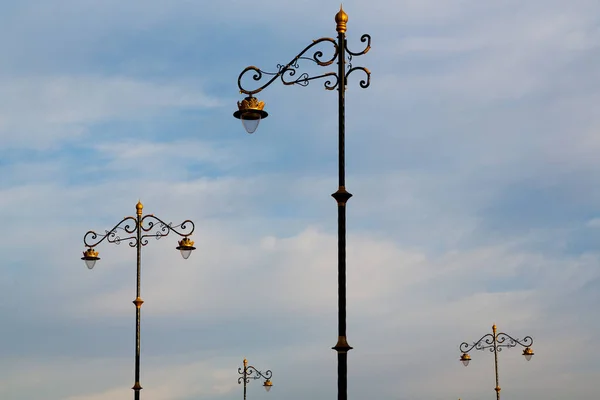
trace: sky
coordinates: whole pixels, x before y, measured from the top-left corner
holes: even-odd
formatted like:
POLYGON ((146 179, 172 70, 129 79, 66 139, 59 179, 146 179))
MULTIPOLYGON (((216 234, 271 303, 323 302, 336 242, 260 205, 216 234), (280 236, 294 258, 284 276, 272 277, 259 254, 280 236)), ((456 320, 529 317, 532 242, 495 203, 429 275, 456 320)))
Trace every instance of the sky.
MULTIPOLYGON (((267 395, 256 380, 248 385, 248 399, 332 399, 336 397, 337 285, 337 206, 330 196, 337 188, 337 95, 315 80, 306 87, 273 84, 258 95, 269 115, 251 136, 232 115, 240 99, 237 76, 249 64, 272 72, 319 37, 334 37, 339 1, 141 0, 0 0, 0 266, 0 400, 110 400, 133 398, 135 330, 135 250, 126 245, 100 244, 100 260, 90 272, 81 260, 85 232, 108 230, 143 202, 144 211, 176 225, 188 218, 194 222, 195 251, 187 261, 179 257, 176 235, 150 241, 142 252, 141 393, 143 400, 241 399, 238 370, 244 358, 259 370, 273 370, 273 388, 267 395)), ((595 0, 347 0, 343 6, 348 15, 348 45, 354 51, 362 50, 361 34, 372 35, 372 50, 352 62, 371 70, 371 86, 362 90, 358 73, 350 77, 346 94, 346 188, 355 196, 347 203, 348 342, 354 349, 348 354, 348 398, 404 400, 494 399, 494 357, 487 351, 473 351, 467 369, 459 361, 459 343, 476 341, 496 326, 515 338, 533 337, 535 356, 527 363, 518 347, 499 354, 499 376, 503 397, 514 400, 560 398, 587 400, 596 397, 600 287, 600 135, 600 4, 595 0)), ((299 69, 312 75, 330 71, 304 61, 299 69)))

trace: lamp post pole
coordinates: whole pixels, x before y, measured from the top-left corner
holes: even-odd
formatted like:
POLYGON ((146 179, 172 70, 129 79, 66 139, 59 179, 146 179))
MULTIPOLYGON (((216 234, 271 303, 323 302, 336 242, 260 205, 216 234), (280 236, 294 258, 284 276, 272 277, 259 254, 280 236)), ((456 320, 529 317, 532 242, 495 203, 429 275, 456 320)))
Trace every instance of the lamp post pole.
POLYGON ((273 385, 270 379, 272 376, 272 371, 270 370, 265 371, 264 373, 258 370, 253 366, 248 366, 248 362, 246 358, 243 361, 243 368, 238 368, 238 373, 243 376, 238 378, 238 384, 243 383, 243 400, 246 400, 247 389, 247 385, 251 379, 255 380, 261 378, 265 379, 263 386, 268 393, 273 385))
POLYGON ((359 86, 366 89, 370 83, 370 70, 361 66, 352 66, 352 59, 365 54, 370 50, 371 36, 363 33, 360 40, 366 45, 361 52, 354 52, 348 49, 346 38, 348 16, 341 7, 335 17, 337 36, 337 40, 325 37, 315 40, 285 65, 277 65, 278 72, 266 72, 254 66, 246 67, 238 77, 238 86, 242 94, 248 96, 238 103, 238 109, 233 116, 240 119, 248 133, 253 133, 261 120, 269 116, 264 109, 265 103, 253 97, 279 78, 284 85, 296 85, 307 86, 311 80, 325 78, 324 89, 338 91, 338 168, 339 174, 337 191, 331 195, 337 201, 338 229, 338 339, 333 349, 337 351, 338 365, 338 400, 347 400, 347 352, 353 348, 347 342, 346 331, 346 203, 353 195, 346 190, 345 181, 345 94, 347 79, 354 72, 358 70, 365 74, 365 78, 360 81, 359 86), (337 72, 330 71, 316 76, 310 76, 306 73, 297 74, 300 60, 308 60, 324 68, 337 61, 337 72), (254 90, 246 90, 242 85, 242 77, 250 71, 253 81, 260 81, 264 75, 271 76, 266 83, 254 90), (321 44, 332 44, 334 54, 329 58, 324 58, 323 51, 317 50, 311 55, 308 51, 321 44))
POLYGON ((188 258, 192 251, 195 250, 194 242, 188 238, 194 232, 194 223, 188 219, 177 226, 165 222, 151 214, 143 216, 143 204, 139 201, 136 206, 136 217, 126 217, 104 234, 99 234, 93 231, 88 231, 84 236, 83 240, 87 250, 83 252, 82 260, 84 260, 88 268, 92 269, 99 258, 98 253, 94 248, 105 240, 109 243, 118 245, 122 242, 127 242, 130 247, 135 247, 137 255, 136 282, 136 297, 133 303, 136 308, 135 361, 135 382, 133 387, 134 393, 134 400, 139 400, 142 387, 140 383, 140 333, 141 307, 143 303, 141 296, 141 248, 148 244, 148 238, 154 238, 159 239, 173 232, 182 237, 177 248, 181 253, 184 259, 188 258), (121 237, 119 231, 123 231, 125 237, 121 237))
POLYGON ((497 327, 494 323, 492 327, 492 333, 484 335, 482 338, 470 345, 466 342, 461 343, 459 348, 462 353, 460 360, 466 368, 472 358, 468 353, 472 350, 482 350, 489 349, 489 351, 494 353, 494 363, 495 379, 496 385, 494 389, 496 392, 496 399, 500 400, 500 393, 501 389, 499 385, 498 359, 498 355, 502 350, 504 348, 511 348, 517 345, 524 346, 523 355, 528 362, 534 354, 534 353, 530 346, 533 344, 533 340, 530 336, 526 336, 522 341, 516 339, 505 333, 497 333, 497 327))

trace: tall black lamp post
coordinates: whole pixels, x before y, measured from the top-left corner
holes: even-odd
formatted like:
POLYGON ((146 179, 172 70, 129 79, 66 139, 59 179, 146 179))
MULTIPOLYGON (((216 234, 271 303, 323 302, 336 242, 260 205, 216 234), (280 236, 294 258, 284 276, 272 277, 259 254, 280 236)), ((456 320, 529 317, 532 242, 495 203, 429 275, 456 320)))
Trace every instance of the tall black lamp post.
POLYGON ((168 235, 173 232, 182 237, 176 248, 180 251, 183 258, 187 259, 195 248, 194 242, 188 238, 194 231, 193 221, 187 220, 176 226, 165 222, 151 214, 143 215, 143 204, 139 201, 136 206, 136 217, 126 217, 111 229, 103 234, 99 234, 93 231, 88 231, 84 236, 83 240, 87 250, 83 252, 82 260, 84 260, 88 268, 92 269, 99 258, 99 254, 94 248, 105 240, 109 243, 116 244, 127 242, 130 247, 136 248, 137 254, 136 298, 133 302, 136 308, 135 369, 135 382, 133 387, 135 400, 139 400, 141 387, 140 382, 140 331, 141 309, 143 302, 141 295, 141 248, 148 244, 148 238, 154 238, 159 239, 168 235), (120 237, 120 231, 124 232, 124 237, 120 237))
POLYGON ((266 72, 254 66, 249 66, 242 71, 238 78, 238 86, 242 95, 246 93, 247 97, 238 103, 238 109, 233 116, 240 119, 248 133, 254 133, 260 121, 268 116, 264 108, 265 103, 253 96, 260 92, 279 78, 284 85, 298 85, 307 86, 310 81, 321 78, 325 78, 324 86, 326 90, 338 90, 339 181, 338 189, 332 195, 337 202, 338 209, 338 340, 333 349, 337 351, 338 365, 338 400, 347 400, 347 353, 352 347, 348 344, 346 336, 346 203, 352 195, 346 190, 345 183, 345 94, 347 79, 354 71, 361 71, 365 74, 365 78, 359 82, 360 87, 367 88, 370 83, 370 71, 364 67, 352 65, 353 57, 364 55, 370 50, 371 38, 367 33, 361 36, 361 42, 366 43, 365 48, 359 52, 354 52, 348 49, 346 38, 346 30, 348 17, 341 7, 335 18, 337 34, 337 40, 325 37, 315 40, 286 64, 277 66, 277 72, 266 72), (310 77, 307 73, 301 73, 296 77, 300 60, 308 60, 322 67, 326 67, 337 61, 337 70, 310 77), (260 81, 264 75, 269 76, 268 81, 261 86, 253 90, 247 90, 242 85, 242 77, 250 71, 253 81, 260 81), (323 43, 333 45, 333 55, 329 58, 324 58, 323 51, 315 49, 311 56, 309 50, 323 43))
POLYGON ((238 373, 243 376, 238 377, 238 384, 243 383, 243 399, 246 400, 247 386, 251 379, 255 380, 257 379, 264 378, 265 380, 263 386, 268 393, 273 385, 270 379, 272 376, 272 371, 270 370, 265 371, 264 373, 258 370, 253 366, 248 366, 247 359, 243 359, 243 368, 238 368, 238 373))
POLYGON ((480 339, 471 345, 465 341, 458 347, 462 353, 460 360, 466 368, 472 358, 468 353, 472 350, 482 350, 489 349, 489 351, 494 353, 494 360, 495 380, 496 384, 495 388, 497 400, 500 400, 500 394, 498 366, 498 353, 504 348, 511 348, 519 345, 524 347, 523 355, 528 362, 534 354, 534 353, 530 346, 533 344, 533 340, 530 336, 526 336, 523 340, 516 339, 505 333, 497 333, 497 328, 495 323, 492 328, 492 332, 485 335, 480 339))

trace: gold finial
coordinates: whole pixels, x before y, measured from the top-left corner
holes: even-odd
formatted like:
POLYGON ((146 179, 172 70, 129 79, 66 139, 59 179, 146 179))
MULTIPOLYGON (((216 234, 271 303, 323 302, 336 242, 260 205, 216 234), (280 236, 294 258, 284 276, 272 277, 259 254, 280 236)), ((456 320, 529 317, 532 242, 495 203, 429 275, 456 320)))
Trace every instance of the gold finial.
POLYGON ((138 202, 136 205, 136 211, 137 215, 141 216, 142 215, 143 205, 139 199, 138 202))
POLYGON ((244 358, 243 362, 245 369, 247 366, 248 361, 247 363, 247 359, 244 358))
POLYGON ((336 24, 337 24, 336 29, 338 33, 345 33, 346 31, 346 25, 348 20, 348 16, 344 11, 342 7, 342 5, 340 5, 340 11, 336 14, 335 18, 336 24))
POLYGON ((497 327, 496 324, 493 324, 493 327, 492 327, 494 335, 495 335, 497 331, 497 327))

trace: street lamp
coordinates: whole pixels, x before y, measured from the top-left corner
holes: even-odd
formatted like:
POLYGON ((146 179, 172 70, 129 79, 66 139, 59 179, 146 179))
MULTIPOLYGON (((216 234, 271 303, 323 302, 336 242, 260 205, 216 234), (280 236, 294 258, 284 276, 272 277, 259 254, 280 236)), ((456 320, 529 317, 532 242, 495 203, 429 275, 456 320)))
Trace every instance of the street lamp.
POLYGON ((471 359, 469 352, 474 349, 479 350, 483 350, 488 349, 494 353, 495 361, 494 367, 495 371, 496 386, 495 388, 497 400, 500 400, 500 393, 498 369, 498 353, 504 348, 511 348, 516 346, 517 344, 524 347, 523 355, 528 362, 534 354, 534 353, 530 346, 533 344, 533 340, 530 336, 526 336, 522 341, 516 339, 505 333, 497 333, 497 328, 495 323, 492 328, 492 334, 487 334, 477 341, 470 345, 464 341, 459 347, 461 354, 460 360, 465 367, 468 366, 471 359))
POLYGON ((238 384, 243 383, 243 399, 246 400, 246 386, 250 381, 250 379, 260 379, 261 377, 265 379, 263 386, 266 391, 269 392, 273 385, 270 379, 272 376, 272 371, 268 370, 263 373, 252 366, 248 366, 247 359, 243 359, 243 368, 238 368, 238 373, 243 376, 238 378, 238 384))
POLYGON ((178 242, 176 249, 180 251, 183 258, 187 259, 195 248, 194 242, 188 238, 194 232, 194 225, 192 221, 186 220, 179 225, 173 227, 171 223, 166 223, 152 214, 142 215, 143 205, 139 201, 136 206, 136 217, 129 216, 122 220, 109 231, 105 231, 105 234, 99 234, 93 231, 88 231, 84 236, 83 240, 87 250, 83 252, 82 260, 84 260, 88 268, 92 269, 99 258, 98 253, 94 248, 105 240, 109 243, 118 244, 122 242, 127 242, 129 246, 137 248, 137 277, 136 298, 133 302, 136 308, 136 338, 135 361, 135 382, 133 387, 135 400, 139 400, 141 387, 140 382, 140 330, 141 308, 143 301, 141 297, 141 248, 148 244, 148 238, 160 239, 173 232, 184 238, 178 242), (119 230, 126 232, 123 238, 119 234, 119 230))
POLYGON ((310 81, 321 78, 325 78, 324 87, 328 90, 338 89, 338 125, 339 147, 339 181, 338 190, 332 194, 338 206, 338 340, 333 349, 337 351, 338 365, 338 400, 347 400, 347 353, 352 347, 348 344, 346 336, 346 203, 352 195, 345 189, 345 94, 347 78, 355 71, 361 71, 367 76, 358 84, 363 88, 367 88, 370 83, 370 71, 364 67, 351 65, 353 58, 366 54, 370 50, 371 38, 367 33, 361 36, 361 42, 366 43, 365 48, 359 52, 354 52, 348 49, 346 38, 347 15, 341 7, 335 18, 337 35, 337 40, 325 37, 315 40, 285 65, 277 65, 277 72, 266 72, 254 66, 249 66, 242 71, 238 78, 238 86, 241 93, 248 96, 238 103, 238 110, 234 113, 234 117, 240 119, 248 133, 253 133, 262 119, 266 118, 268 114, 264 109, 265 103, 253 96, 260 92, 279 78, 284 85, 294 85, 307 86, 310 81), (310 77, 308 73, 297 74, 300 60, 308 60, 322 67, 326 67, 337 61, 337 72, 332 71, 310 77), (271 78, 261 86, 253 90, 247 90, 242 85, 242 77, 250 71, 253 81, 260 81, 265 74, 271 78), (306 55, 311 49, 323 43, 333 45, 333 55, 329 58, 324 58, 323 51, 314 49, 314 53, 306 55))

